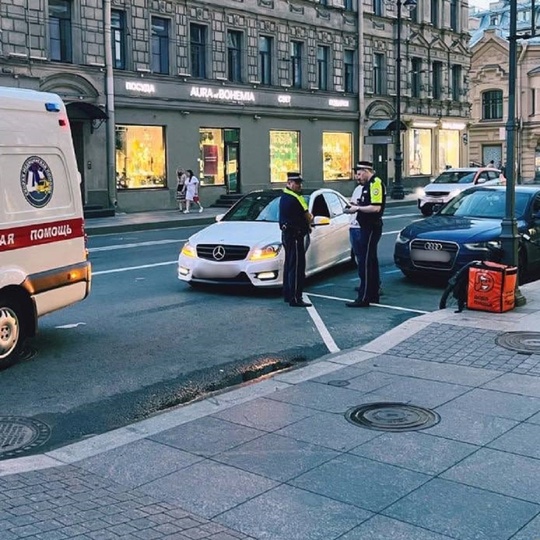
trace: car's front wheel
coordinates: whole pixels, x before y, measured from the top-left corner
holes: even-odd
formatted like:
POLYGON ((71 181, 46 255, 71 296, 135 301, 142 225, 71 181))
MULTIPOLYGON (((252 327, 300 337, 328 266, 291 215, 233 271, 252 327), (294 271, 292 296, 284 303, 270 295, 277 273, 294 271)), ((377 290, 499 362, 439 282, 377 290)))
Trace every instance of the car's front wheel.
POLYGON ((420 208, 421 212, 423 216, 428 217, 432 215, 433 213, 433 209, 432 207, 428 205, 424 205, 424 206, 420 208))

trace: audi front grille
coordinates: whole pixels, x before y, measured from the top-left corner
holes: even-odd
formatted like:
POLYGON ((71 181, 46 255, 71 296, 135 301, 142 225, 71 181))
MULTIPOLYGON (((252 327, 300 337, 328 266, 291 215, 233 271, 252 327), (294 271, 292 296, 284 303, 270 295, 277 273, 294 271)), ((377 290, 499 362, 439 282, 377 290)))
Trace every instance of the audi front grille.
POLYGON ((238 261, 246 258, 250 250, 249 246, 228 245, 216 244, 199 244, 197 247, 197 257, 218 262, 238 261))
POLYGON ((420 240, 416 239, 411 242, 410 247, 411 261, 415 267, 423 269, 448 270, 452 269, 459 250, 458 243, 433 240, 420 240))

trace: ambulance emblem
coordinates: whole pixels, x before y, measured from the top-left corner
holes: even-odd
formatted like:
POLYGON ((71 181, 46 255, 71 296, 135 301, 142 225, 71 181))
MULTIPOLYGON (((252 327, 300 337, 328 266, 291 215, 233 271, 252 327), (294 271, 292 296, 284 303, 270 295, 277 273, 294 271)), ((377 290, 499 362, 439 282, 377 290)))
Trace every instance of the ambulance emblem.
POLYGON ((42 158, 35 156, 30 156, 24 163, 21 170, 20 179, 22 191, 27 201, 33 206, 37 208, 42 208, 48 204, 52 197, 53 189, 53 178, 52 173, 48 165, 42 158))

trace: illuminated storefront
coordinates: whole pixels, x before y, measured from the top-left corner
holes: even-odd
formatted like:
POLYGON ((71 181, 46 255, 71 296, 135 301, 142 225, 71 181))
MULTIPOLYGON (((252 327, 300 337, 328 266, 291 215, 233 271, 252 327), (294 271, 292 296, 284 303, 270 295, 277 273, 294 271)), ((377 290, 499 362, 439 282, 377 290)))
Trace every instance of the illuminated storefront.
POLYGON ((199 159, 200 167, 200 179, 201 185, 224 185, 224 144, 223 129, 202 128, 199 130, 200 136, 200 155, 199 159))
POLYGON ((352 175, 352 133, 334 132, 323 132, 322 148, 323 158, 323 177, 324 181, 330 181, 350 179, 352 175))
POLYGON ((439 156, 439 172, 448 167, 460 167, 460 132, 457 130, 441 129, 439 132, 439 142, 438 146, 439 156))
POLYGON ((148 126, 116 125, 115 151, 116 161, 116 182, 118 190, 162 188, 167 187, 166 172, 165 129, 161 126, 148 126))
POLYGON ((409 169, 408 174, 409 176, 420 175, 431 175, 433 171, 432 170, 432 130, 427 128, 413 128, 410 130, 409 149, 409 169))
POLYGON ((270 169, 271 173, 270 178, 270 182, 287 182, 287 172, 301 171, 300 148, 300 132, 296 131, 270 131, 270 169))

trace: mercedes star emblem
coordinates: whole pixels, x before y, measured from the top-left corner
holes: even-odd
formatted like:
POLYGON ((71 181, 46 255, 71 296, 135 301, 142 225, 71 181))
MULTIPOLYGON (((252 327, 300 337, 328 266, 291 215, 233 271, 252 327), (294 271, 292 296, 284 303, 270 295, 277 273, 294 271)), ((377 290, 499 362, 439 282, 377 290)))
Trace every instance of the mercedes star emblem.
POLYGON ((224 259, 226 253, 225 250, 224 246, 220 245, 219 245, 214 248, 214 250, 213 248, 212 255, 214 259, 219 261, 224 259))

